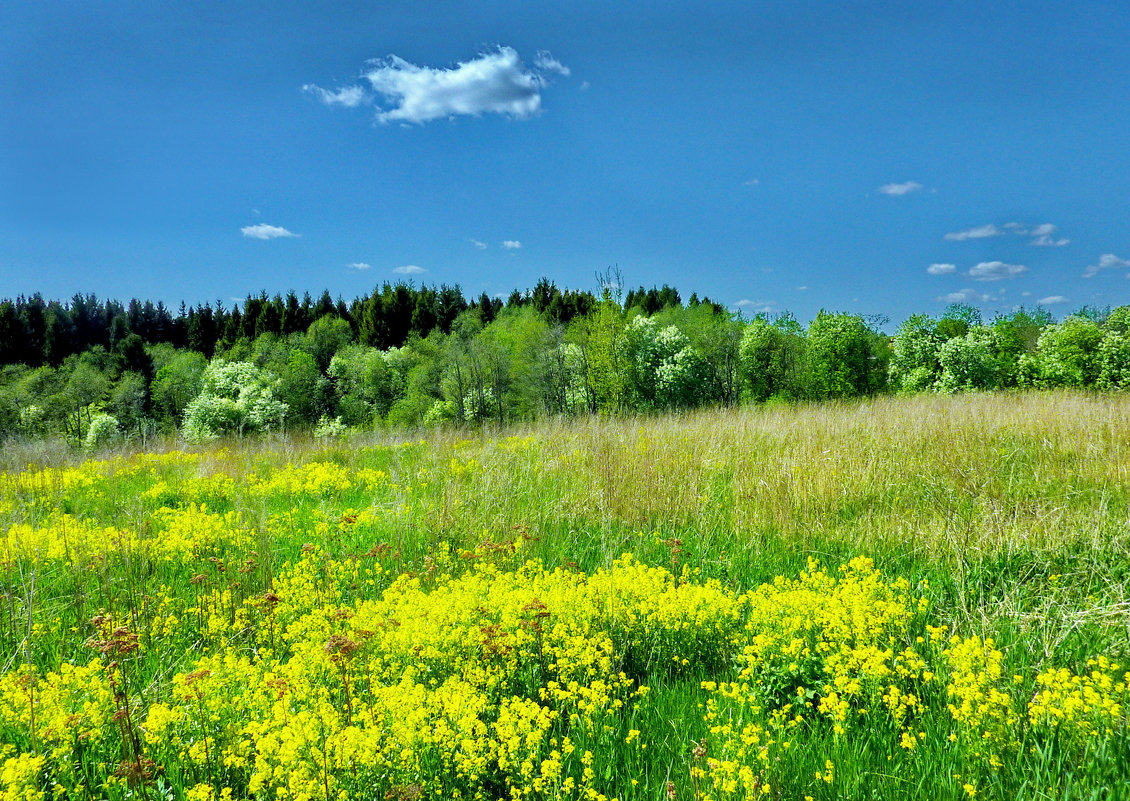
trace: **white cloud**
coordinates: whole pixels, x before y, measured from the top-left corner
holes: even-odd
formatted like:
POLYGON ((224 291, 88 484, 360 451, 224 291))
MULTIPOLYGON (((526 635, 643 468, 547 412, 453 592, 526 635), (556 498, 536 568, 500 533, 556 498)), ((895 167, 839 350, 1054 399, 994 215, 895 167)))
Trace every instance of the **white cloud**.
POLYGON ((326 105, 340 105, 351 109, 368 101, 364 88, 359 86, 351 86, 342 88, 336 91, 329 91, 312 84, 307 84, 302 87, 305 92, 313 95, 326 105))
POLYGON ((762 313, 769 314, 777 311, 776 301, 771 301, 742 299, 733 304, 733 306, 756 313, 762 313))
POLYGON ((571 72, 570 68, 564 65, 547 51, 543 50, 537 53, 534 63, 537 68, 549 72, 554 72, 566 77, 570 76, 571 72))
POLYGON ((367 263, 363 262, 355 262, 348 265, 350 269, 361 271, 370 269, 371 265, 367 263))
POLYGON ((255 225, 242 227, 241 231, 244 237, 263 240, 267 240, 277 238, 296 237, 301 236, 290 231, 285 228, 266 224, 257 224, 255 225))
POLYGON ((1023 265, 1008 264, 998 261, 981 262, 970 269, 967 274, 975 280, 984 281, 993 281, 1012 277, 1027 272, 1028 268, 1023 265))
MULTIPOLYGON (((1043 247, 1062 247, 1068 245, 1070 240, 1063 238, 1054 239, 1054 235, 1058 230, 1056 225, 1049 223, 1045 223, 1037 226, 1027 233, 1034 237, 1030 244, 1043 247)), ((1022 233, 1021 230, 1016 233, 1022 233)))
POLYGON ((1029 232, 1027 226, 1021 223, 1014 222, 1010 222, 1003 225, 1003 228, 1007 229, 1018 235, 1027 235, 1029 232))
POLYGON ((803 286, 798 286, 796 287, 796 291, 808 291, 809 287, 806 285, 801 285, 803 286))
POLYGON ((591 85, 589 81, 585 80, 581 84, 579 88, 581 91, 585 91, 589 89, 591 85))
POLYGON ((989 224, 958 232, 949 233, 945 234, 944 239, 952 241, 965 241, 973 239, 977 239, 988 238, 1003 235, 1005 232, 993 224, 989 224))
POLYGON ((1123 259, 1118 257, 1114 254, 1104 254, 1100 256, 1098 264, 1087 266, 1083 274, 1086 277, 1092 277, 1102 270, 1109 269, 1117 269, 1130 268, 1130 260, 1123 259))
POLYGON ((392 272, 401 275, 418 275, 427 272, 426 269, 416 265, 405 265, 393 269, 392 272))
POLYGON ((761 182, 756 178, 752 178, 742 183, 746 186, 757 186, 761 182))
POLYGON ((502 246, 504 249, 515 250, 520 249, 522 246, 521 242, 517 240, 506 240, 502 242, 502 246))
POLYGON ((886 184, 878 188, 879 192, 889 196, 903 196, 923 189, 923 185, 915 181, 908 181, 904 183, 892 183, 886 184))
POLYGON ((393 55, 373 63, 372 67, 364 76, 374 90, 389 107, 378 112, 377 118, 382 122, 397 121, 421 123, 440 118, 462 115, 478 116, 484 113, 496 113, 518 118, 526 118, 539 113, 541 106, 541 88, 545 82, 540 74, 527 68, 516 51, 508 47, 500 47, 496 51, 481 54, 476 58, 446 69, 418 66, 393 55))
POLYGON ((473 238, 469 240, 472 245, 478 249, 483 250, 487 248, 487 244, 484 242, 473 238))
POLYGON ((926 272, 931 275, 945 275, 954 273, 956 270, 956 265, 947 263, 933 263, 927 267, 926 272))
POLYGON ((1060 295, 1054 295, 1037 300, 1038 305, 1050 305, 1061 304, 1070 302, 1068 297, 1060 295))
POLYGON ((969 288, 944 295, 937 298, 938 301, 950 303, 983 303, 995 300, 993 296, 969 288))

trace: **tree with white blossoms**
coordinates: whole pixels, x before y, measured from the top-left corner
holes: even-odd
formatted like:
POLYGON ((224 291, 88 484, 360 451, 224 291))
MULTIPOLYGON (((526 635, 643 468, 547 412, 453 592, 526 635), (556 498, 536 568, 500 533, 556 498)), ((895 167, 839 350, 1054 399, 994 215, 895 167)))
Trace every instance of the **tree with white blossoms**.
POLYGON ((939 378, 939 352, 946 340, 939 332, 937 322, 927 315, 918 314, 912 316, 901 324, 891 342, 891 355, 888 367, 890 385, 898 391, 917 392, 931 388, 939 378))
POLYGON ((229 433, 240 434, 267 430, 281 426, 289 407, 275 397, 276 379, 268 372, 249 362, 229 362, 213 360, 203 373, 201 392, 189 403, 185 413, 182 434, 189 442, 205 442, 229 433))
POLYGON ((1098 348, 1097 357, 1099 373, 1096 386, 1105 390, 1130 388, 1130 306, 1120 306, 1111 311, 1102 325, 1103 331, 1102 339, 1098 348))
POLYGON ((940 369, 940 375, 935 385, 937 391, 950 393, 962 391, 993 389, 997 384, 998 367, 994 352, 991 330, 983 326, 976 326, 963 336, 954 337, 944 342, 938 350, 937 358, 940 369))
POLYGON ((689 338, 673 325, 660 328, 653 319, 640 316, 633 319, 625 331, 625 345, 629 367, 629 383, 638 409, 688 408, 699 404, 708 387, 709 375, 706 363, 692 345, 689 338))

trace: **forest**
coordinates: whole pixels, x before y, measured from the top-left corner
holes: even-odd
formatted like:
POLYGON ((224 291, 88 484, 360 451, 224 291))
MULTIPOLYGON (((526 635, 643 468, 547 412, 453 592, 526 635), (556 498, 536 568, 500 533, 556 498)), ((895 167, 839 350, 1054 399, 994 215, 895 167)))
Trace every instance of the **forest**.
POLYGON ((787 313, 746 318, 694 293, 686 302, 672 286, 623 290, 622 281, 605 281, 600 294, 561 289, 544 277, 529 291, 467 299, 458 285, 434 287, 387 283, 350 302, 330 295, 249 295, 242 304, 207 303, 172 311, 163 304, 133 299, 126 304, 77 293, 68 303, 36 296, 0 300, 0 439, 57 437, 90 449, 126 440, 178 433, 191 443, 261 431, 310 429, 325 437, 358 428, 514 422, 545 417, 683 410, 702 407, 851 398, 887 392, 946 392, 1055 387, 1118 389, 1130 384, 1130 307, 1086 308, 1057 322, 1044 308, 1021 308, 987 321, 975 307, 954 303, 939 318, 915 314, 887 333, 888 319, 822 311, 806 326, 787 313))

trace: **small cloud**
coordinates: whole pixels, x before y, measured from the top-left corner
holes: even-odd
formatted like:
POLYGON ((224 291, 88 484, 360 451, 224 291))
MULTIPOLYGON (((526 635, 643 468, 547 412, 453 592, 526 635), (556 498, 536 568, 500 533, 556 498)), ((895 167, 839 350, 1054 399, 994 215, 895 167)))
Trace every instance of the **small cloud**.
POLYGON ((520 241, 516 240, 506 240, 501 243, 501 245, 504 249, 513 250, 521 249, 522 245, 520 241))
POLYGON ((983 303, 995 300, 995 298, 989 294, 980 292, 970 288, 966 288, 959 291, 944 295, 937 298, 938 301, 949 303, 983 303))
POLYGON ((426 269, 416 265, 404 265, 393 269, 392 272, 401 275, 418 275, 427 272, 426 269))
POLYGON ((487 244, 484 242, 473 238, 468 241, 477 249, 484 250, 487 248, 487 244))
POLYGON ((752 178, 743 182, 743 185, 748 186, 757 186, 761 182, 756 178, 752 178))
POLYGON ((1054 295, 1037 300, 1038 305, 1051 305, 1062 304, 1070 302, 1069 298, 1061 295, 1054 295))
POLYGON ((804 285, 796 287, 796 291, 808 291, 809 287, 807 285, 804 285))
POLYGON ((1022 291, 1021 294, 1022 297, 1029 297, 1033 294, 1029 291, 1022 291))
POLYGON ((534 62, 535 67, 542 70, 559 74, 566 77, 570 76, 571 72, 570 68, 564 65, 547 51, 543 50, 537 53, 534 62))
POLYGON ((364 88, 359 86, 353 86, 345 87, 336 91, 329 91, 313 84, 307 84, 302 87, 304 92, 312 95, 326 105, 338 105, 349 108, 355 107, 368 101, 364 88))
POLYGON ((742 299, 733 304, 733 306, 750 312, 770 314, 777 311, 777 307, 775 301, 770 301, 742 299))
POLYGON ((924 189, 923 185, 915 181, 908 181, 904 183, 893 183, 885 184, 877 189, 881 193, 890 196, 903 196, 924 189))
POLYGON ((1019 235, 1027 235, 1029 232, 1027 226, 1021 223, 1014 222, 1010 222, 1003 225, 1003 228, 1019 235))
POLYGON ((589 81, 585 80, 580 84, 579 89, 581 91, 587 91, 591 86, 589 81))
POLYGON ((970 269, 967 274, 976 281, 992 281, 1010 278, 1028 271, 1027 266, 1008 264, 998 261, 981 262, 970 269))
POLYGON ((1044 223, 1033 228, 1029 233, 1034 237, 1030 244, 1042 247, 1063 247, 1070 243, 1070 240, 1063 238, 1054 238, 1054 234, 1059 230, 1056 225, 1049 223, 1044 223))
POLYGON ((363 262, 356 262, 346 265, 351 269, 361 271, 371 269, 371 265, 367 263, 363 262))
POLYGON ((1104 254, 1100 256, 1098 264, 1087 266, 1083 274, 1084 277, 1092 277, 1102 270, 1111 269, 1119 269, 1130 268, 1130 260, 1123 259, 1118 257, 1114 254, 1104 254))
POLYGON ((944 239, 951 241, 965 241, 975 239, 989 238, 1003 235, 1005 232, 992 223, 962 231, 945 234, 944 239))
POLYGON ((265 224, 257 224, 255 225, 242 227, 241 231, 244 237, 263 240, 279 238, 296 237, 301 236, 282 227, 265 224))
POLYGON ((947 263, 933 263, 927 267, 926 272, 931 275, 945 275, 954 273, 956 270, 956 265, 947 263))

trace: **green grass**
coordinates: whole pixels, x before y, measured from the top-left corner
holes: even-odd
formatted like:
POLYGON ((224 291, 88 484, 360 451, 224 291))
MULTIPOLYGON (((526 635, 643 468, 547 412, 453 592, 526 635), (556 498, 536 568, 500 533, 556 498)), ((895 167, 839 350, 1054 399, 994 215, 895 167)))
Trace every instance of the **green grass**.
MULTIPOLYGON (((811 557, 830 567, 867 555, 884 575, 926 588, 933 622, 966 636, 992 637, 1004 656, 1004 676, 1021 675, 1029 688, 1036 674, 1053 665, 1081 671, 1095 654, 1130 661, 1130 398, 1119 395, 1041 393, 885 398, 849 403, 716 411, 653 418, 572 420, 504 430, 434 432, 412 440, 377 433, 331 442, 284 436, 205 447, 191 459, 152 460, 134 453, 111 454, 85 467, 73 454, 16 449, 3 456, 8 472, 0 477, 0 527, 48 527, 61 537, 77 520, 147 536, 162 529, 158 510, 204 503, 212 513, 235 513, 247 539, 206 549, 219 562, 163 560, 143 549, 113 548, 100 555, 51 560, 8 552, 0 572, 0 636, 5 672, 30 664, 42 673, 90 659, 91 618, 103 609, 122 615, 140 629, 158 617, 162 597, 192 607, 205 590, 227 589, 231 599, 211 611, 233 619, 241 603, 261 596, 309 544, 337 559, 356 557, 379 545, 386 575, 370 588, 343 588, 347 601, 376 595, 400 573, 431 576, 443 542, 458 551, 514 539, 522 548, 491 555, 501 570, 517 569, 528 558, 590 574, 630 551, 642 562, 717 580, 736 595, 803 570, 811 557), (387 473, 381 484, 301 494, 253 492, 246 480, 251 473, 267 480, 287 466, 316 462, 387 473), (85 470, 93 480, 69 486, 59 472, 35 473, 43 468, 85 470)), ((889 749, 889 731, 842 739, 813 728, 798 732, 783 787, 798 797, 956 798, 965 796, 944 737, 911 754, 889 749), (837 765, 835 785, 813 778, 828 758, 837 765)), ((647 750, 625 747, 600 755, 603 786, 626 798, 654 798, 695 796, 692 749, 707 733, 701 680, 733 676, 733 663, 673 673, 658 668, 640 677, 652 690, 618 725, 642 731, 647 750)), ((978 794, 1003 798, 1126 798, 1127 738, 1125 731, 1076 765, 1068 748, 1033 739, 1018 765, 1005 765, 978 794)), ((147 704, 168 696, 174 674, 227 641, 199 618, 142 652, 130 669, 147 704)), ((178 798, 185 790, 183 779, 170 785, 178 798)))

